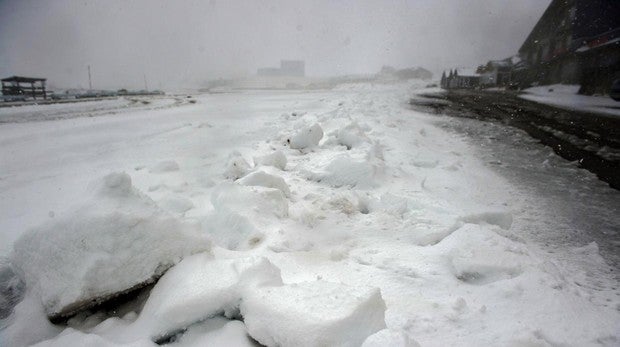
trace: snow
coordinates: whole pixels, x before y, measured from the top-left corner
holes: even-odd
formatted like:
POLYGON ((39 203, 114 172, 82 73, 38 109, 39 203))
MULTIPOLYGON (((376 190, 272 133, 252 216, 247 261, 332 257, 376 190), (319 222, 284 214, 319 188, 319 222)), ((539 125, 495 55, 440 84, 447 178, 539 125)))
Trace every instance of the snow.
POLYGON ((256 171, 249 174, 238 180, 238 184, 249 186, 260 186, 270 188, 274 188, 279 190, 286 196, 290 196, 290 190, 283 178, 275 175, 269 174, 263 171, 256 171))
POLYGON ((302 128, 296 133, 288 140, 291 149, 302 149, 311 148, 317 146, 319 142, 323 137, 324 133, 320 125, 318 124, 314 124, 311 126, 307 126, 302 128))
POLYGON ((316 281, 298 283, 280 286, 259 288, 246 294, 241 305, 241 313, 250 335, 260 343, 267 346, 358 346, 370 335, 384 328, 385 324, 384 318, 385 304, 378 289, 359 286, 353 287, 342 284, 316 281))
POLYGON ((285 155, 282 151, 278 150, 270 154, 268 154, 263 156, 253 157, 255 166, 263 165, 266 166, 272 166, 277 168, 281 170, 285 170, 287 162, 287 160, 285 155))
POLYGON ((25 280, 27 287, 36 291, 49 317, 68 315, 82 307, 152 281, 184 256, 201 251, 209 251, 210 247, 208 240, 199 234, 197 227, 185 224, 168 215, 157 207, 155 203, 132 186, 131 177, 125 173, 110 173, 92 184, 90 197, 72 212, 52 222, 24 233, 16 242, 12 256, 12 263, 25 280))
POLYGON ((308 178, 328 185, 334 187, 340 187, 345 186, 352 187, 356 187, 361 189, 370 188, 375 185, 375 177, 377 173, 377 167, 365 160, 356 160, 347 155, 343 155, 335 158, 321 170, 317 172, 311 172, 307 174, 308 178))
POLYGON ((224 173, 224 177, 235 180, 244 176, 250 171, 250 166, 248 162, 244 159, 240 152, 236 152, 231 153, 226 167, 226 171, 224 173))
POLYGON ((419 347, 419 345, 416 341, 412 339, 405 333, 401 331, 395 331, 388 329, 383 329, 367 338, 362 345, 362 347, 380 347, 384 346, 399 347, 419 347))
POLYGON ((577 170, 573 165, 561 164, 539 144, 529 141, 524 156, 538 151, 546 155, 513 166, 491 165, 480 149, 442 125, 446 117, 413 111, 404 106, 419 85, 362 83, 315 91, 250 91, 196 96, 197 104, 157 109, 125 111, 121 118, 101 111, 100 116, 0 125, 0 253, 7 256, 15 246, 15 263, 28 282, 24 299, 13 308, 13 314, 1 322, 0 345, 23 346, 41 342, 45 345, 147 345, 172 333, 171 346, 277 344, 312 345, 319 341, 356 345, 435 346, 458 345, 618 345, 620 318, 617 281, 601 252, 607 246, 589 238, 602 230, 613 234, 619 218, 613 211, 593 221, 589 217, 605 201, 616 202, 618 193, 586 176, 579 184, 596 186, 596 199, 573 186, 564 185, 563 199, 547 198, 547 192, 532 189, 536 184, 548 186, 577 170), (119 291, 123 280, 148 278, 161 261, 171 264, 183 258, 148 291, 121 309, 86 311, 63 326, 49 323, 41 294, 79 297, 85 283, 119 291), (504 176, 523 171, 543 172, 528 182, 510 181, 504 176), (562 241, 580 231, 584 237, 576 244, 545 240, 546 235, 563 235, 562 241), (179 169, 152 173, 152 169, 173 160, 179 169), (579 199, 595 210, 575 210, 565 207, 579 199), (204 237, 212 240, 211 252, 193 252, 203 249, 204 237), (68 247, 84 235, 87 247, 68 247), (137 229, 127 228, 135 218, 143 217, 137 229), (123 243, 124 237, 138 237, 134 243, 123 243), (84 275, 92 265, 97 272, 84 275), (105 178, 110 169, 118 173, 105 178))
POLYGON ((172 160, 167 160, 169 161, 163 161, 157 164, 150 169, 151 174, 152 173, 164 173, 168 172, 179 171, 179 167, 178 163, 172 160))
POLYGON ((620 103, 607 96, 595 96, 581 95, 577 94, 580 88, 580 85, 567 85, 558 84, 554 85, 538 86, 523 90, 524 94, 520 94, 519 97, 528 100, 540 103, 586 112, 600 113, 615 116, 620 116, 620 103))
POLYGON ((224 346, 247 347, 256 347, 255 342, 247 335, 245 325, 240 321, 235 320, 231 321, 222 317, 216 317, 193 326, 188 329, 172 346, 179 347, 215 347, 224 346))

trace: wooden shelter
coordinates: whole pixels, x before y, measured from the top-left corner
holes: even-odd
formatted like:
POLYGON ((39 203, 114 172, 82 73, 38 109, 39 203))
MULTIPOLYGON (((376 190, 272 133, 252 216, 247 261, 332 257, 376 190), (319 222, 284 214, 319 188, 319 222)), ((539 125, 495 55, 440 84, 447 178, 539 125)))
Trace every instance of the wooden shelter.
POLYGON ((2 87, 2 94, 6 96, 20 96, 31 97, 35 99, 38 97, 47 98, 46 87, 46 79, 42 78, 36 78, 16 76, 1 79, 2 87))

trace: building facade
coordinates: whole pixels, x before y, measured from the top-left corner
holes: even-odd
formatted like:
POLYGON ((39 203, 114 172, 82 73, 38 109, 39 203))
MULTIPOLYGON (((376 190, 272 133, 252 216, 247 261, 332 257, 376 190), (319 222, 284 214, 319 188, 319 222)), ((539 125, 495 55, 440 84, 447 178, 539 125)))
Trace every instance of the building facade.
POLYGON ((620 78, 620 0, 553 0, 518 51, 523 63, 514 68, 513 77, 521 88, 536 84, 579 84, 583 87, 580 92, 585 94, 606 93, 614 79, 620 78))
POLYGON ((447 74, 443 72, 441 80, 441 88, 446 89, 472 89, 480 87, 480 75, 475 72, 471 70, 465 69, 453 69, 447 74))

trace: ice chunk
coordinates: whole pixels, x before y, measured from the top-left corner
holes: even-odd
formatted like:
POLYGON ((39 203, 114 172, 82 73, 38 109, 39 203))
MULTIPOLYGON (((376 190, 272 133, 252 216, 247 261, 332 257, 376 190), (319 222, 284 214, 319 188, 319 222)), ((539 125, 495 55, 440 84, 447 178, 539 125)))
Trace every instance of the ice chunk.
POLYGON ((165 274, 154 287, 134 327, 138 331, 146 331, 155 340, 169 336, 187 327, 192 324, 217 315, 235 316, 238 312, 238 307, 244 292, 252 291, 261 286, 282 284, 280 270, 264 258, 250 258, 223 260, 213 260, 207 254, 198 254, 185 259, 165 274))
POLYGON ((290 196, 290 192, 289 188, 284 179, 278 176, 269 174, 265 172, 261 171, 257 171, 247 175, 239 180, 238 183, 242 185, 251 186, 261 186, 269 188, 273 188, 278 189, 287 196, 290 196))
POLYGON ((224 174, 225 177, 234 180, 238 179, 246 175, 250 170, 250 166, 248 162, 243 158, 239 152, 234 151, 229 157, 224 174))
POLYGON ((182 223, 157 207, 153 201, 133 188, 130 177, 125 173, 111 173, 91 186, 92 196, 79 208, 49 223, 28 231, 15 243, 11 261, 20 275, 24 279, 28 288, 34 290, 40 298, 49 317, 55 319, 66 317, 80 310, 91 307, 125 292, 136 289, 151 282, 186 255, 210 250, 210 243, 200 232, 199 227, 182 223))
POLYGON ((311 148, 317 146, 323 136, 323 131, 321 127, 318 123, 316 123, 309 127, 304 127, 288 140, 291 149, 300 149, 311 148))
POLYGON ((378 289, 365 287, 352 287, 342 284, 319 281, 293 284, 276 287, 262 287, 245 293, 241 307, 241 312, 249 334, 260 343, 267 346, 359 346, 370 335, 385 328, 384 314, 386 307, 378 289))
POLYGON ((177 162, 172 160, 168 160, 170 161, 164 161, 160 162, 154 166, 149 170, 149 172, 154 173, 163 173, 168 172, 179 171, 179 166, 177 162))
POLYGON ((412 339, 405 333, 401 331, 397 331, 389 329, 383 329, 367 338, 362 345, 362 347, 383 347, 387 346, 394 347, 418 347, 420 346, 416 341, 412 339))
POLYGON ((267 166, 272 166, 284 171, 287 163, 287 159, 285 155, 282 151, 279 150, 264 156, 254 157, 253 159, 256 166, 262 165, 267 166))

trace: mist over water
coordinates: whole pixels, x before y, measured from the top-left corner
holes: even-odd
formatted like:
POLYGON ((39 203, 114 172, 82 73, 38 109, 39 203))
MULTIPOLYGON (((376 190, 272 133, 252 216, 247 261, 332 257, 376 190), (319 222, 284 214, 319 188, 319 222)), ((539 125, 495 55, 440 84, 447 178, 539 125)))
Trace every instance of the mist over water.
POLYGON ((0 0, 0 76, 20 75, 45 77, 53 87, 71 88, 88 86, 87 66, 91 64, 93 88, 143 88, 145 74, 151 88, 191 87, 203 85, 209 79, 242 77, 255 74, 257 68, 277 66, 281 59, 305 59, 307 76, 326 76, 375 73, 385 64, 399 67, 422 66, 436 73, 454 66, 476 66, 490 59, 500 59, 514 54, 550 2, 545 0, 500 1, 496 0, 320 1, 173 1, 28 1, 0 0))

